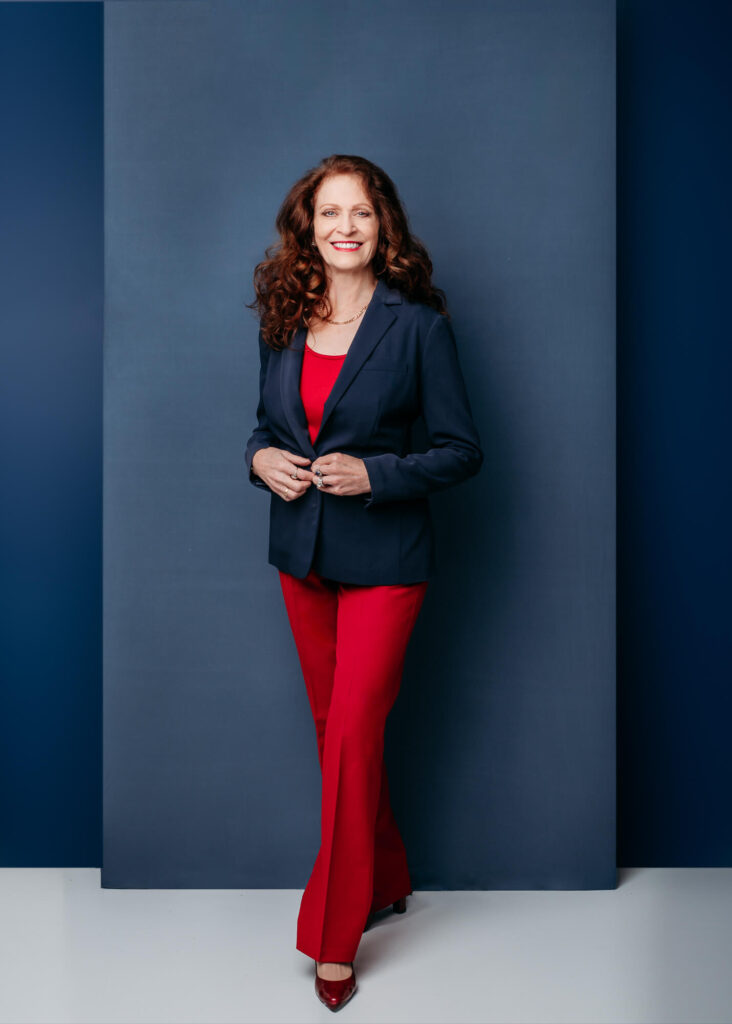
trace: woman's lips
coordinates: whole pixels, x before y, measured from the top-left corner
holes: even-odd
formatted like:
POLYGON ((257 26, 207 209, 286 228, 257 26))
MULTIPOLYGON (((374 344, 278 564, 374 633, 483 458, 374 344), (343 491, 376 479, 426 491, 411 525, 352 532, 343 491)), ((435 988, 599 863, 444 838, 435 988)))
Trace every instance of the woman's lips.
POLYGON ((356 251, 363 243, 360 242, 356 243, 352 243, 332 242, 333 247, 340 251, 356 251))

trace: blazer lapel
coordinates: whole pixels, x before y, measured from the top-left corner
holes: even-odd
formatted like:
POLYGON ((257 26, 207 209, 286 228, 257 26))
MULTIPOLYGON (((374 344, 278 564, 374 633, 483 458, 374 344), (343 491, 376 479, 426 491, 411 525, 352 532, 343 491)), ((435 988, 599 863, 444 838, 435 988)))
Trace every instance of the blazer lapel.
MULTIPOLYGON (((367 358, 395 320, 397 315, 388 307, 402 302, 400 293, 395 289, 391 289, 380 278, 354 337, 324 407, 322 419, 315 443, 320 439, 328 418, 367 358)), ((309 457, 317 457, 314 446, 310 439, 305 412, 300 395, 300 380, 307 328, 302 324, 297 330, 290 345, 282 353, 283 362, 280 382, 283 405, 290 427, 309 457)))
POLYGON ((280 384, 282 405, 293 435, 299 443, 302 452, 312 459, 317 457, 310 439, 306 415, 300 394, 300 380, 306 332, 305 327, 299 327, 288 347, 282 350, 280 384))

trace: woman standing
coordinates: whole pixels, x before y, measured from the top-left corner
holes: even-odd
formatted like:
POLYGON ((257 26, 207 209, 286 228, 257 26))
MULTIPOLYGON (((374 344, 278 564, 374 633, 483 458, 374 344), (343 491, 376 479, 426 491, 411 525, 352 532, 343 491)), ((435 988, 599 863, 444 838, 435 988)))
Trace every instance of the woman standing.
POLYGON ((270 492, 269 562, 277 569, 314 719, 322 777, 321 845, 300 905, 296 947, 315 961, 315 989, 321 1001, 335 1011, 356 992, 354 957, 372 913, 390 904, 401 913, 412 890, 405 851, 391 808, 383 754, 385 721, 398 693, 407 646, 435 566, 435 545, 428 496, 477 474, 484 460, 441 291, 431 286, 431 263, 425 247, 412 235, 394 184, 380 168, 361 157, 335 155, 326 159, 292 186, 276 218, 281 242, 255 270, 255 303, 260 316, 260 371, 257 425, 247 443, 245 457, 251 483, 270 492), (425 452, 411 452, 410 427, 421 414, 432 446, 425 452))

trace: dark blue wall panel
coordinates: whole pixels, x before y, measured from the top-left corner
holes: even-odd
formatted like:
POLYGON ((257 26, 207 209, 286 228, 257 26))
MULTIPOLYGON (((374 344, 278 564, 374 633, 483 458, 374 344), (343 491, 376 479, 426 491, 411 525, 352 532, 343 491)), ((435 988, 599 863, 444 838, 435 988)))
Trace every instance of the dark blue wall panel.
POLYGON ((4 866, 87 866, 101 863, 101 566, 103 207, 102 5, 94 3, 0 3, 0 354, 0 637, 0 863, 4 866))
POLYGON ((618 22, 619 115, 618 448, 619 469, 618 566, 619 864, 638 866, 730 866, 732 862, 732 817, 728 810, 732 783, 732 585, 732 477, 730 449, 732 434, 732 327, 729 313, 732 155, 730 122, 732 9, 729 3, 668 0, 629 0, 620 4, 618 22))

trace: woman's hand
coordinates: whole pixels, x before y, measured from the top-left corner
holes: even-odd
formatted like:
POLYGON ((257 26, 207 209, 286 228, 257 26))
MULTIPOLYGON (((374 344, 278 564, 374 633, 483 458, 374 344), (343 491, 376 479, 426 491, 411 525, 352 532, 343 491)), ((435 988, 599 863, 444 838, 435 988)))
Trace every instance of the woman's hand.
POLYGON ((291 501, 301 496, 311 484, 314 475, 308 467, 310 459, 277 447, 271 446, 257 450, 253 456, 251 464, 254 471, 267 485, 285 501, 291 501), (295 473, 298 479, 292 478, 295 473))
POLYGON ((317 476, 319 470, 323 490, 336 495, 344 496, 355 495, 370 492, 371 486, 367 471, 363 459, 339 452, 335 452, 315 458, 310 467, 312 471, 311 477, 317 476))

